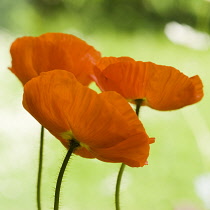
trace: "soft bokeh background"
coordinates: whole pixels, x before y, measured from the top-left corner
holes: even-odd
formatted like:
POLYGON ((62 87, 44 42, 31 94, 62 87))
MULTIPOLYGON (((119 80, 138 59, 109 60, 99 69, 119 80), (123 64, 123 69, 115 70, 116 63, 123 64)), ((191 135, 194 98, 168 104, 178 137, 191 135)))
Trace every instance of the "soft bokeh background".
MULTIPOLYGON (((20 82, 7 68, 10 64, 9 47, 16 38, 24 35, 37 36, 46 32, 61 32, 74 34, 91 44, 105 56, 130 56, 137 60, 150 61, 164 65, 171 65, 189 76, 198 74, 203 80, 205 95, 202 101, 197 104, 175 111, 161 112, 145 107, 141 109, 141 118, 149 135, 156 138, 156 143, 151 146, 151 153, 149 159, 149 165, 142 168, 133 168, 127 167, 122 182, 121 205, 123 210, 210 210, 210 110, 210 63, 209 59, 210 49, 210 22, 210 2, 203 0, 163 0, 159 1, 153 0, 46 0, 24 0, 12 1, 2 0, 0 4, 0 154, 0 210, 36 210, 36 184, 40 126, 22 107, 22 87, 20 82)), ((116 178, 120 164, 110 164, 81 158, 75 155, 70 162, 62 185, 61 204, 61 210, 109 210, 114 209, 114 193, 116 178)), ((43 210, 52 209, 55 184, 60 166, 65 155, 66 151, 56 139, 47 133, 45 137, 44 156, 44 163, 42 192, 43 210)))

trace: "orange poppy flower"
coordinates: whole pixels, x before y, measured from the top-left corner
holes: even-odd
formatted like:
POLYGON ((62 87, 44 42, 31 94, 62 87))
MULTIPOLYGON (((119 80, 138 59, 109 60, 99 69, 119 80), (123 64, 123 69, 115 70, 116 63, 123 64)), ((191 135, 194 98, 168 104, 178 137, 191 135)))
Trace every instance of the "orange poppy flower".
POLYGON ((60 33, 47 33, 37 37, 24 37, 16 39, 13 43, 10 50, 12 58, 12 66, 10 69, 20 80, 24 84, 28 81, 34 77, 38 76, 42 72, 44 72, 56 69, 61 69, 66 70, 72 72, 79 81, 84 85, 88 85, 92 80, 90 76, 93 72, 93 66, 99 59, 101 57, 100 52, 96 51, 93 47, 89 45, 84 41, 72 35, 60 33))
POLYGON ((149 144, 154 141, 148 137, 142 124, 130 106, 124 98, 115 92, 106 92, 99 94, 89 88, 82 85, 77 81, 72 73, 60 70, 56 70, 43 73, 38 77, 34 78, 27 83, 24 87, 23 104, 24 108, 42 124, 47 129, 57 138, 59 139, 66 148, 69 148, 72 138, 79 142, 80 147, 76 148, 74 153, 86 158, 95 158, 107 162, 122 162, 130 166, 135 167, 143 166, 145 164, 149 154, 149 144))
POLYGON ((127 99, 135 100, 136 99, 145 99, 142 105, 146 105, 158 110, 174 110, 197 102, 201 100, 203 96, 203 87, 202 82, 197 75, 189 78, 178 70, 172 67, 168 66, 158 65, 151 62, 146 62, 136 61, 128 57, 122 57, 118 58, 112 57, 105 57, 100 59, 97 65, 94 70, 95 74, 94 78, 96 82, 102 91, 108 91, 112 90, 117 92, 127 99))

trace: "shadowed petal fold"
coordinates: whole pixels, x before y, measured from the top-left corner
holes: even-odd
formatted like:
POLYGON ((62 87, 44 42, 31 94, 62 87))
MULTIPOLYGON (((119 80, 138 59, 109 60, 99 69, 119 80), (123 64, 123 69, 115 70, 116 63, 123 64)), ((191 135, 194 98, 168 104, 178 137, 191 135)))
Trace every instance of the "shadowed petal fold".
POLYGON ((125 140, 112 147, 108 148, 99 148, 101 149, 96 148, 94 149, 94 153, 96 157, 100 160, 108 162, 121 162, 133 167, 137 167, 144 166, 147 160, 147 158, 149 154, 149 147, 147 135, 144 133, 134 136, 132 136, 125 140))

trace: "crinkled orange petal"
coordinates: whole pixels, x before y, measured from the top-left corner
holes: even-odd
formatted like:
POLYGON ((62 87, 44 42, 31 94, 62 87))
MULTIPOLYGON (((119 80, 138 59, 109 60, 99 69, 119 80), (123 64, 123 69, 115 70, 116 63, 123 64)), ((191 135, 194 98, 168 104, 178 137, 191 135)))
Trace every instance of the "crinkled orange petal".
POLYGON ((106 83, 105 87, 107 92, 108 88, 109 88, 109 90, 113 90, 117 91, 117 87, 118 88, 114 83, 112 83, 110 88, 108 86, 109 81, 107 81, 107 78, 105 78, 102 72, 102 70, 103 70, 110 65, 115 63, 124 62, 135 61, 135 60, 129 57, 102 57, 98 62, 96 66, 94 68, 94 75, 92 75, 93 80, 94 80, 102 91, 105 91, 103 87, 104 85, 104 83, 106 83))
POLYGON ((32 58, 33 58, 34 44, 32 40, 34 40, 34 38, 28 37, 22 37, 24 38, 19 38, 14 41, 10 49, 10 51, 12 58, 12 67, 9 68, 19 79, 22 83, 23 85, 32 78, 38 76, 38 74, 39 74, 34 66, 32 58))
POLYGON ((135 60, 129 57, 124 56, 122 57, 114 57, 110 56, 112 57, 104 57, 99 60, 97 64, 97 67, 102 70, 109 66, 111 64, 120 62, 124 62, 135 61, 135 60))
POLYGON ((114 108, 118 110, 118 111, 124 119, 125 122, 127 122, 127 125, 131 130, 128 132, 133 133, 134 130, 138 130, 141 132, 145 132, 145 130, 141 122, 134 111, 131 108, 131 106, 123 101, 121 96, 115 92, 111 91, 106 91, 108 92, 103 92, 98 95, 103 98, 106 101, 113 105, 114 108))
MULTIPOLYGON (((147 63, 147 68, 151 69, 149 81, 146 87, 146 99, 147 99, 146 103, 151 107, 158 110, 172 110, 181 108, 187 105, 193 104, 201 100, 203 96, 203 87, 201 79, 197 75, 189 78, 178 70, 172 67, 156 65, 152 63, 147 63)), ((139 65, 143 65, 140 62, 139 65)))
POLYGON ((72 72, 80 82, 84 85, 88 85, 92 80, 90 76, 93 74, 93 67, 99 59, 101 57, 100 52, 96 51, 93 47, 89 45, 84 41, 72 35, 60 33, 47 33, 37 37, 24 37, 16 39, 13 43, 10 50, 12 58, 12 65, 11 70, 21 81, 24 85, 28 81, 42 72, 58 69, 66 70, 72 72))
POLYGON ((97 159, 108 162, 116 162, 114 163, 120 162, 124 163, 132 167, 137 167, 144 166, 147 160, 147 158, 149 154, 149 147, 147 135, 146 136, 143 132, 141 134, 133 136, 127 139, 112 147, 108 148, 106 148, 94 149, 94 153, 97 159))
MULTIPOLYGON (((41 76, 34 78, 24 86, 23 106, 30 113, 46 128, 55 136, 67 147, 72 135, 86 150, 77 150, 76 153, 82 156, 89 157, 95 157, 95 149, 110 148, 133 136, 140 135, 144 136, 143 141, 147 140, 147 144, 149 144, 149 138, 145 132, 142 124, 137 121, 139 121, 134 112, 125 99, 115 92, 109 93, 98 94, 92 90, 80 84, 70 72, 60 70, 56 70, 45 73, 42 73, 41 76), (122 106, 119 109, 116 105, 122 106), (89 150, 92 153, 88 153, 89 150), (133 119, 131 119, 133 114, 133 119)), ((140 137, 137 141, 141 141, 140 137)))
POLYGON ((172 67, 168 66, 157 65, 153 63, 149 62, 133 61, 127 62, 119 62, 111 64, 104 69, 100 69, 96 66, 94 70, 96 77, 96 81, 99 87, 104 91, 108 91, 113 90, 119 93, 124 97, 128 99, 146 99, 144 105, 148 105, 152 108, 159 110, 171 110, 178 109, 187 105, 195 103, 201 100, 203 96, 203 86, 199 76, 195 76, 190 78, 183 74, 178 70, 172 67))
POLYGON ((97 78, 97 84, 102 87, 103 90, 108 91, 114 90, 115 91, 119 93, 124 97, 128 99, 133 99, 144 98, 145 96, 145 87, 147 80, 147 78, 145 78, 147 73, 144 69, 140 71, 137 66, 135 61, 131 61, 129 62, 119 62, 111 64, 106 68, 101 71, 96 66, 94 70, 97 78))

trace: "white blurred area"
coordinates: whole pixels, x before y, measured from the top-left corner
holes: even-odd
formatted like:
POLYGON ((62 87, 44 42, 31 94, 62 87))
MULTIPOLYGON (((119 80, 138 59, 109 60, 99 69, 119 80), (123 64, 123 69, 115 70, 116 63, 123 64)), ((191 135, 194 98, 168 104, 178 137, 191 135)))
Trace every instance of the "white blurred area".
POLYGON ((172 42, 176 44, 182 45, 196 50, 208 50, 210 47, 210 37, 207 33, 201 32, 196 30, 190 26, 185 24, 180 24, 176 22, 168 22, 170 23, 166 24, 164 31, 168 39, 172 42))
POLYGON ((210 208, 210 173, 206 174, 204 174, 198 177, 195 181, 195 188, 196 192, 200 198, 204 203, 206 208, 207 209, 209 210, 210 208))
MULTIPOLYGON (((210 130, 208 125, 204 118, 202 116, 200 111, 196 106, 192 106, 187 109, 183 111, 182 109, 182 113, 184 118, 191 130, 197 143, 198 148, 200 153, 200 155, 202 158, 203 164, 206 162, 210 163, 210 156, 209 149, 208 145, 210 140, 210 130), (193 114, 193 115, 196 120, 196 121, 189 117, 194 113, 193 114)), ((196 193, 203 203, 206 209, 206 210, 210 210, 210 173, 205 173, 207 174, 202 174, 195 178, 194 183, 195 191, 196 193)), ((188 208, 183 208, 183 210, 188 210, 188 208)), ((194 210, 193 207, 192 210, 194 210)))

